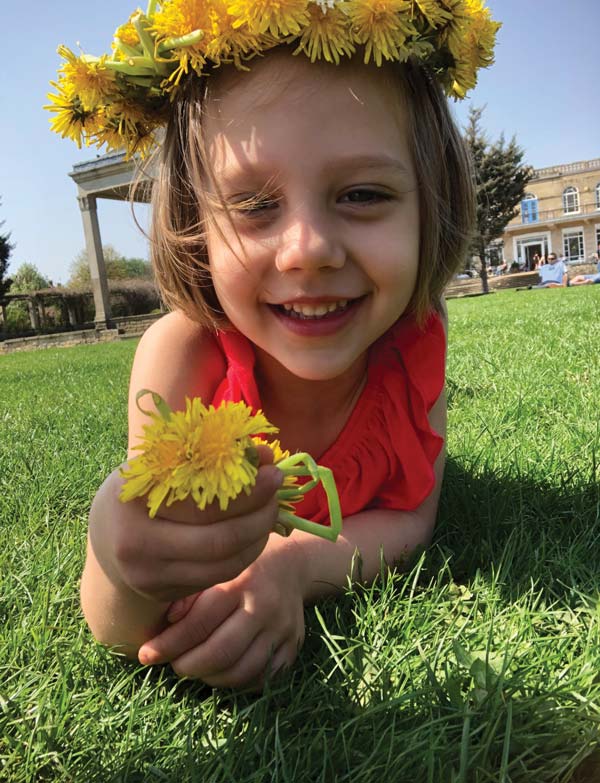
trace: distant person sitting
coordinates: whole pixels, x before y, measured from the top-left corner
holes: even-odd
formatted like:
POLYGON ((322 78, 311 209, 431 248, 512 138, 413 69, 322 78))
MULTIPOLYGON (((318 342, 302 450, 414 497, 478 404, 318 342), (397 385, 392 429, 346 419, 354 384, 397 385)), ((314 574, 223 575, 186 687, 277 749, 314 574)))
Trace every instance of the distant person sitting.
POLYGON ((600 259, 597 262, 597 269, 596 273, 579 275, 575 276, 569 283, 570 286, 600 284, 600 259))
POLYGON ((539 267, 538 271, 540 282, 533 288, 541 288, 564 287, 567 285, 568 276, 566 266, 563 261, 558 259, 555 253, 548 254, 548 263, 539 267))

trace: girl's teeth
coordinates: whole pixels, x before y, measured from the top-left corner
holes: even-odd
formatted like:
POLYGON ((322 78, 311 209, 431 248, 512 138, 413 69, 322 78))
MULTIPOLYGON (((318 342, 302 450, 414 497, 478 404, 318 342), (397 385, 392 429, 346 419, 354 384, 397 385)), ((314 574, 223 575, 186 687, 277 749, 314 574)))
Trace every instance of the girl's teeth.
POLYGON ((344 299, 336 302, 313 305, 305 304, 291 304, 287 303, 283 305, 286 312, 292 312, 301 316, 308 317, 321 317, 331 312, 345 308, 349 301, 344 299))

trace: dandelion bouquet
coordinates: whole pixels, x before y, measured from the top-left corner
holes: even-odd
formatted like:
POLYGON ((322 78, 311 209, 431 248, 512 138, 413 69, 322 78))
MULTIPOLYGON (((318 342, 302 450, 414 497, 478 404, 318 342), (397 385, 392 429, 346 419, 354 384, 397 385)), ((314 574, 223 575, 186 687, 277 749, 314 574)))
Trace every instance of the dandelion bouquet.
POLYGON ((341 512, 336 486, 331 470, 318 465, 307 453, 290 454, 282 449, 277 439, 268 443, 261 436, 278 432, 260 410, 255 415, 245 403, 224 402, 218 407, 206 407, 199 398, 187 399, 185 411, 172 411, 162 397, 144 388, 136 396, 136 404, 152 421, 144 427, 143 443, 135 447, 141 453, 132 458, 121 473, 125 480, 120 497, 123 502, 146 496, 150 518, 154 517, 163 503, 168 506, 191 496, 200 510, 217 501, 221 510, 226 510, 230 502, 242 492, 249 494, 256 481, 259 464, 257 446, 265 443, 272 449, 275 463, 284 475, 284 483, 278 491, 279 513, 275 531, 286 536, 295 528, 335 541, 341 529, 341 512), (330 528, 299 517, 294 512, 294 504, 321 482, 327 497, 330 519, 330 528), (151 395, 157 412, 145 411, 140 405, 140 398, 151 395), (303 484, 297 483, 300 476, 309 479, 303 484))

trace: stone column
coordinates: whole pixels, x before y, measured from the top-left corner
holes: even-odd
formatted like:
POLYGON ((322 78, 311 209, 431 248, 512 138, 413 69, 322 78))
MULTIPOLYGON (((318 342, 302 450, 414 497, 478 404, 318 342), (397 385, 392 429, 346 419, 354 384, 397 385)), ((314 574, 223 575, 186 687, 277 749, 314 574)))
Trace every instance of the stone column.
POLYGON ((110 318, 110 300, 98 220, 96 196, 79 195, 78 200, 82 215, 88 261, 91 277, 92 290, 94 298, 95 312, 95 323, 97 329, 104 329, 109 326, 110 318))
POLYGON ((71 327, 75 327, 78 325, 78 321, 77 310, 75 304, 68 299, 65 299, 68 318, 68 323, 71 327))
POLYGON ((28 307, 31 325, 33 330, 37 332, 41 332, 41 327, 39 317, 39 312, 37 306, 36 299, 32 296, 28 296, 26 301, 28 307))
POLYGON ((45 309, 45 303, 42 297, 34 296, 34 306, 37 308, 39 320, 42 329, 47 329, 47 321, 45 309))

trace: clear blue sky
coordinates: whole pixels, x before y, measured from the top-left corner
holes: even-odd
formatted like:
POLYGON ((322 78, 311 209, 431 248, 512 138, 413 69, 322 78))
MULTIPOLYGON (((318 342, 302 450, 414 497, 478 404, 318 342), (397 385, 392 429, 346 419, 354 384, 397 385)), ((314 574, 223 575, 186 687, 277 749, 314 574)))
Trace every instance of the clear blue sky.
MULTIPOLYGON (((3 73, 0 85, 2 116, 0 127, 0 218, 16 246, 11 259, 11 273, 23 262, 33 263, 54 282, 66 282, 71 262, 84 245, 81 219, 76 198, 76 186, 67 175, 75 163, 95 158, 96 148, 78 150, 73 143, 49 132, 49 114, 41 109, 59 62, 55 47, 61 42, 76 50, 78 41, 84 50, 95 55, 108 51, 113 32, 137 5, 116 0, 88 3, 72 0, 51 3, 36 0, 6 4, 3 10, 3 73)), ((598 92, 600 3, 594 0, 488 0, 495 18, 502 21, 494 67, 480 73, 478 86, 463 104, 455 104, 456 119, 464 126, 470 104, 486 106, 483 122, 490 138, 515 135, 531 166, 542 167, 600 156, 600 97, 598 92)), ((103 244, 112 244, 122 255, 147 257, 147 245, 134 223, 127 203, 98 201, 103 244)), ((144 207, 139 207, 142 223, 148 219, 144 207)))

